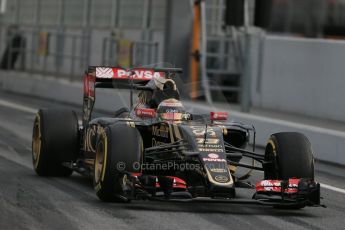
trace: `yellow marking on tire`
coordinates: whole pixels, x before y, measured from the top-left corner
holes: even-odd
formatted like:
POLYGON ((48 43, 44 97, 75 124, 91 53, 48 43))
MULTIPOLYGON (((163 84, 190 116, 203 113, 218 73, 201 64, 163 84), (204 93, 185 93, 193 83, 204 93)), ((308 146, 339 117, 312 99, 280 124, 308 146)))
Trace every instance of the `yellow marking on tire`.
POLYGON ((39 113, 37 113, 36 115, 35 124, 34 123, 35 127, 36 125, 35 130, 37 127, 38 131, 38 140, 33 141, 35 142, 34 145, 38 145, 38 143, 36 143, 39 139, 39 146, 36 146, 35 149, 37 152, 35 155, 36 155, 36 158, 34 164, 35 162, 34 166, 36 170, 37 168, 39 163, 41 151, 41 147, 42 143, 41 138, 41 122, 39 113))
POLYGON ((273 153, 275 157, 276 155, 276 147, 272 139, 269 139, 267 144, 270 144, 272 147, 273 153))
POLYGON ((104 161, 102 169, 102 172, 101 181, 105 180, 104 179, 106 166, 107 164, 107 152, 108 154, 107 147, 107 137, 105 132, 103 129, 102 135, 104 139, 104 161))

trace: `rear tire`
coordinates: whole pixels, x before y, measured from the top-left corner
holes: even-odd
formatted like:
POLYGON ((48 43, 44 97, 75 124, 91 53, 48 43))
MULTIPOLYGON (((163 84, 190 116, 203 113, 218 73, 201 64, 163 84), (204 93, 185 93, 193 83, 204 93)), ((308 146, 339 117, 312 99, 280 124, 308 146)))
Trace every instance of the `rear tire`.
POLYGON ((68 162, 73 161, 77 158, 79 144, 78 135, 78 120, 76 114, 72 111, 50 109, 48 110, 39 110, 36 116, 34 123, 32 141, 32 152, 33 166, 36 173, 40 176, 46 176, 67 177, 71 175, 73 171, 70 169, 62 165, 63 162, 68 162))
POLYGON ((105 202, 129 202, 130 200, 124 191, 124 187, 128 181, 125 172, 135 173, 133 172, 140 172, 140 168, 142 160, 143 146, 141 135, 137 129, 130 127, 125 124, 118 124, 103 128, 98 138, 96 146, 96 154, 94 172, 94 188, 99 199, 105 202))
POLYGON ((286 180, 293 177, 298 178, 309 178, 314 179, 314 164, 313 151, 310 142, 307 137, 300 133, 292 132, 283 132, 271 135, 266 146, 265 153, 266 161, 272 161, 273 163, 268 167, 266 167, 264 171, 265 175, 265 179, 279 179, 286 180))

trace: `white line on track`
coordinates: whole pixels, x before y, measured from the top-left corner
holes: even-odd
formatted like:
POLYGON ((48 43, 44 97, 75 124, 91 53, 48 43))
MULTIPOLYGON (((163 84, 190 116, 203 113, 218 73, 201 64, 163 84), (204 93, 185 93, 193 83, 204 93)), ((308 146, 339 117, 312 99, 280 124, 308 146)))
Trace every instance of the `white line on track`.
MULTIPOLYGON (((15 103, 9 101, 3 100, 0 99, 0 106, 2 106, 14 109, 21 111, 30 113, 35 114, 37 113, 37 109, 36 109, 22 105, 15 103)), ((326 189, 341 193, 345 194, 345 189, 338 188, 333 186, 321 183, 321 187, 326 189)))
POLYGON ((321 183, 320 182, 320 186, 323 188, 337 192, 345 194, 345 189, 338 188, 333 186, 321 183))
POLYGON ((0 106, 2 106, 14 109, 21 111, 30 113, 35 114, 36 114, 38 110, 33 108, 22 105, 8 101, 2 100, 0 98, 0 106))

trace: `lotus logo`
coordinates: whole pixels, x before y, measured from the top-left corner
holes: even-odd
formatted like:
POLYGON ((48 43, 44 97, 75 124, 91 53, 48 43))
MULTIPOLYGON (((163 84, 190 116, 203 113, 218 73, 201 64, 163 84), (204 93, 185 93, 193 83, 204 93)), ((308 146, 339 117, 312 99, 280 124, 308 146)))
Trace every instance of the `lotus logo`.
POLYGON ((219 158, 219 155, 214 153, 210 153, 209 155, 208 153, 208 157, 214 159, 219 158))
POLYGON ((228 181, 230 179, 226 176, 222 175, 218 175, 214 177, 215 181, 222 183, 224 183, 228 181))

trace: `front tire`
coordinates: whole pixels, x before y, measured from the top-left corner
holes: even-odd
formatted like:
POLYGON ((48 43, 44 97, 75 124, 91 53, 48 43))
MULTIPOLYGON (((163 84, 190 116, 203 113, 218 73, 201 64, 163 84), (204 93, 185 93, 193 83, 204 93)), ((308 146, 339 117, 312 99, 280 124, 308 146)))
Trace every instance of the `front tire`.
POLYGON ((98 138, 96 146, 96 153, 94 169, 94 188, 99 199, 105 202, 129 202, 130 200, 124 190, 127 183, 129 182, 126 173, 127 172, 131 173, 140 172, 140 168, 142 160, 143 146, 142 139, 138 130, 123 124, 118 124, 103 128, 98 138))
MULTIPOLYGON (((265 179, 276 179, 287 180, 290 178, 307 178, 314 179, 314 164, 313 151, 310 142, 307 137, 300 133, 292 132, 284 132, 271 135, 266 146, 265 153, 265 160, 273 162, 264 168, 264 173, 265 179)), ((305 207, 305 204, 297 204, 290 206, 276 205, 275 208, 286 209, 300 209, 305 207)))
POLYGON ((267 168, 266 166, 264 171, 265 179, 278 179, 287 180, 294 177, 297 178, 309 178, 314 179, 314 164, 313 151, 310 142, 307 137, 300 133, 292 132, 284 132, 271 135, 266 146, 265 153, 265 159, 272 162, 267 168))

